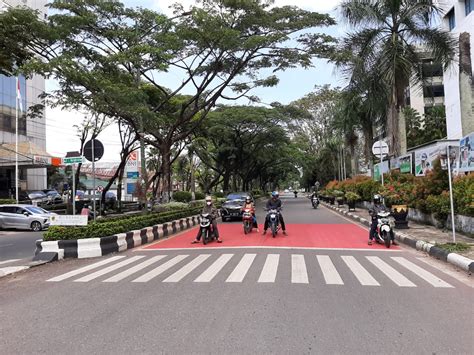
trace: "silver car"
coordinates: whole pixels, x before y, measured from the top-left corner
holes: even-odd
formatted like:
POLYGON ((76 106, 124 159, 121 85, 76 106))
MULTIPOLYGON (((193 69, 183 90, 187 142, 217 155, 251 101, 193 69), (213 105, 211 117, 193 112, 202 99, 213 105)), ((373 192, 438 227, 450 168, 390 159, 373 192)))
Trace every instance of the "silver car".
POLYGON ((17 205, 13 204, 11 205, 0 205, 0 228, 4 229, 8 228, 23 229, 30 229, 34 231, 39 231, 50 226, 50 217, 55 213, 51 213, 39 207, 31 205, 17 205))

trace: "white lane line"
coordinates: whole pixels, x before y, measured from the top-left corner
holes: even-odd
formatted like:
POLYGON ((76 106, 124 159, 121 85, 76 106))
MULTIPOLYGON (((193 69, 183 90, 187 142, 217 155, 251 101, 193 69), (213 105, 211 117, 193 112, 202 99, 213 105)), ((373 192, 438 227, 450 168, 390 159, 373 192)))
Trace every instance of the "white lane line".
POLYGON ((344 283, 341 278, 330 258, 328 255, 317 255, 317 259, 324 277, 326 284, 339 285, 343 285, 344 283))
POLYGON ((304 255, 296 254, 292 254, 291 261, 292 265, 291 278, 291 283, 300 283, 307 284, 309 283, 306 265, 305 262, 304 255))
POLYGON ((381 286, 370 274, 353 256, 340 256, 359 281, 363 286, 381 286))
MULTIPOLYGON (((323 250, 346 251, 354 251, 379 252, 400 253, 404 251, 400 249, 389 249, 349 248, 340 248, 300 247, 276 246, 223 246, 221 244, 218 248, 214 247, 199 247, 200 251, 206 250, 210 250, 243 249, 265 249, 288 250, 323 250)), ((143 252, 170 251, 175 251, 196 250, 196 247, 187 247, 183 248, 167 248, 145 249, 137 249, 136 251, 143 252)), ((150 248, 147 244, 146 248, 150 248)))
POLYGON ((129 276, 145 268, 162 259, 166 257, 166 255, 158 255, 147 260, 133 267, 122 272, 103 281, 104 282, 116 282, 120 281, 129 276))
POLYGON ((415 264, 402 257, 392 257, 392 259, 409 270, 417 275, 435 287, 444 288, 453 288, 453 286, 427 271, 415 264))
POLYGON ((210 282, 217 274, 227 263, 232 258, 234 254, 223 254, 212 264, 200 275, 193 281, 195 282, 210 282))
POLYGON ((9 259, 11 260, 2 261, 1 260, 0 265, 4 264, 11 263, 21 260, 22 259, 9 259))
POLYGON ((417 287, 416 285, 403 275, 391 266, 378 257, 376 256, 366 256, 366 258, 382 272, 390 279, 396 284, 401 287, 417 287))
POLYGON ((227 279, 226 282, 234 282, 238 283, 242 282, 251 266, 256 256, 256 254, 245 254, 232 272, 227 279))
POLYGON ((125 258, 125 256, 115 256, 101 261, 72 271, 47 280, 45 281, 52 282, 58 282, 80 274, 97 268, 110 263, 116 261, 120 259, 125 258))
POLYGON ((154 277, 158 276, 169 269, 189 256, 190 255, 178 255, 159 266, 145 274, 132 281, 133 282, 147 282, 154 278, 154 277))
POLYGON ((201 254, 190 262, 164 280, 162 281, 165 282, 174 282, 172 283, 178 282, 195 269, 207 259, 212 255, 210 254, 201 254))
POLYGON ((125 260, 118 263, 97 271, 91 274, 85 276, 78 279, 74 280, 74 282, 87 282, 97 278, 122 267, 125 266, 145 257, 146 256, 139 255, 141 256, 135 256, 125 260))
POLYGON ((263 268, 257 283, 271 283, 275 282, 277 272, 278 268, 280 254, 268 254, 263 268))

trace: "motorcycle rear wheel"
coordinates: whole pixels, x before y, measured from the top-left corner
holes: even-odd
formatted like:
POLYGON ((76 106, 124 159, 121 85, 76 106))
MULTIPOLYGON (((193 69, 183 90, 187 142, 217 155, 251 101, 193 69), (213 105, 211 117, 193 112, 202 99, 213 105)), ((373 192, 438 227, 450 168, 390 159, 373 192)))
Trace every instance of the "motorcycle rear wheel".
POLYGON ((203 243, 203 245, 206 245, 208 241, 207 238, 207 234, 208 234, 206 230, 204 229, 203 231, 202 229, 201 236, 203 243))
POLYGON ((275 238, 277 233, 277 229, 276 225, 272 225, 272 237, 275 238))
POLYGON ((385 231, 383 236, 384 238, 384 243, 386 247, 386 248, 390 248, 391 242, 389 233, 386 232, 385 231))

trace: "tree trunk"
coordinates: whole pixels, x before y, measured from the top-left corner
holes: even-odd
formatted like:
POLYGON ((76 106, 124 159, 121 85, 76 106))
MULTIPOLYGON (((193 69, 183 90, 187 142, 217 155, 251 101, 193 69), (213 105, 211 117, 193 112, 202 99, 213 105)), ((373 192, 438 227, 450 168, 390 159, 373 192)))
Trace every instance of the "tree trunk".
POLYGON ((195 175, 194 160, 192 152, 190 155, 190 185, 191 191, 192 201, 195 201, 196 197, 195 196, 195 180, 194 173, 195 175))
POLYGON ((462 32, 459 37, 459 83, 460 101, 461 119, 462 135, 465 136, 474 131, 474 81, 472 69, 472 63, 470 43, 470 34, 467 32, 462 32))
POLYGON ((162 179, 163 192, 162 190, 163 196, 163 203, 169 202, 171 198, 171 150, 168 145, 164 144, 164 145, 160 147, 161 155, 162 153, 161 159, 162 179))
POLYGON ((120 170, 118 177, 117 190, 117 196, 118 212, 122 212, 122 194, 124 170, 125 170, 124 167, 120 170))
MULTIPOLYGON (((128 154, 123 154, 122 160, 121 161, 113 176, 111 177, 106 185, 103 190, 101 196, 101 203, 102 209, 105 209, 106 195, 107 192, 113 184, 119 175, 120 171, 124 170, 127 159, 129 154, 127 153, 128 154)), ((102 211, 99 212, 102 213, 102 211)))

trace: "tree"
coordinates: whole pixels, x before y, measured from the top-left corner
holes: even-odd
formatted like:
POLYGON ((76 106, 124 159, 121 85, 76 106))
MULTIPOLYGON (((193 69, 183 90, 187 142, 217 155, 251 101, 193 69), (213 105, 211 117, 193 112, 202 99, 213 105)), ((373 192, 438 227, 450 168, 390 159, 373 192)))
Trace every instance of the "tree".
POLYGON ((440 139, 443 139, 447 136, 445 106, 435 106, 431 108, 422 116, 414 109, 410 107, 404 107, 404 114, 406 118, 407 126, 407 146, 410 148, 440 139))
POLYGON ((355 32, 351 33, 344 39, 342 47, 344 51, 353 53, 360 60, 347 62, 347 66, 350 71, 365 73, 370 77, 375 77, 369 73, 375 71, 380 74, 378 80, 384 81, 389 90, 387 118, 387 135, 392 154, 396 157, 407 150, 403 143, 405 139, 405 130, 403 117, 400 118, 400 111, 404 104, 404 90, 410 82, 420 82, 422 78, 419 68, 421 61, 421 54, 418 48, 422 46, 433 55, 434 61, 442 63, 445 70, 453 60, 455 53, 455 42, 447 32, 431 25, 436 15, 441 13, 436 0, 425 0, 401 1, 395 0, 344 0, 340 6, 341 12, 346 21, 355 28, 355 32))
MULTIPOLYGON (((14 24, 17 29, 15 36, 17 48, 23 48, 30 55, 34 54, 20 70, 29 73, 34 72, 56 78, 61 88, 55 93, 62 105, 80 104, 101 113, 127 121, 139 133, 144 128, 146 141, 160 150, 163 185, 169 186, 172 146, 187 138, 202 122, 219 99, 235 99, 249 95, 252 89, 259 86, 274 86, 279 82, 275 74, 260 76, 269 68, 273 73, 298 66, 309 67, 313 58, 328 56, 332 48, 333 38, 307 30, 317 27, 333 25, 335 21, 331 17, 293 7, 272 7, 270 1, 256 0, 226 1, 216 0, 202 0, 199 7, 193 5, 188 12, 176 5, 176 16, 170 19, 151 10, 126 8, 120 3, 95 0, 69 1, 54 0, 50 6, 55 13, 45 21, 37 20, 28 9, 11 9, 1 16, 14 24), (158 73, 170 70, 181 72, 183 79, 175 88, 165 88, 158 73), (34 28, 40 37, 31 42, 31 32, 34 28), (186 96, 180 94, 185 90, 192 93, 186 96)), ((167 201, 169 192, 168 188, 163 195, 167 201)), ((12 34, 4 30, 0 36, 12 34)))

